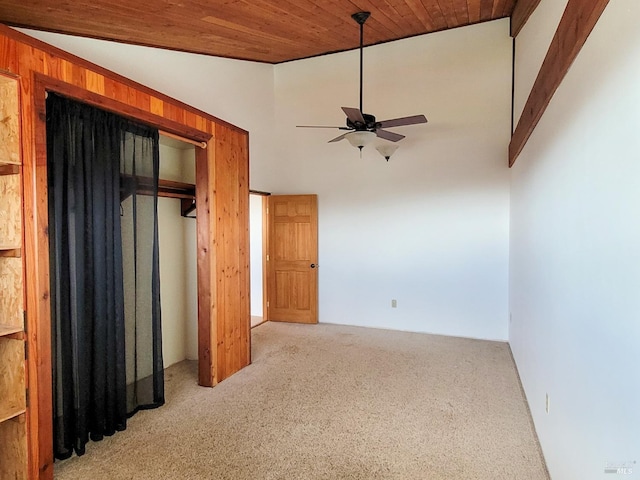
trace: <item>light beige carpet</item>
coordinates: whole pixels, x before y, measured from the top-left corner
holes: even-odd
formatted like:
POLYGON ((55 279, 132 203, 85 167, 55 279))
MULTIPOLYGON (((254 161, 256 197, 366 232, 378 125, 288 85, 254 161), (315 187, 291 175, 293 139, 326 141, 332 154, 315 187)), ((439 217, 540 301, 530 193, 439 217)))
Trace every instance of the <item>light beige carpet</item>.
POLYGON ((79 479, 295 479, 429 479, 484 480, 549 479, 507 344, 501 343, 331 325, 294 325, 269 322, 253 329, 253 364, 210 390, 196 386, 196 363, 184 362, 166 370, 166 405, 159 409, 140 412, 129 421, 128 429, 100 442, 88 444, 86 455, 56 463, 55 473, 58 480, 79 479))

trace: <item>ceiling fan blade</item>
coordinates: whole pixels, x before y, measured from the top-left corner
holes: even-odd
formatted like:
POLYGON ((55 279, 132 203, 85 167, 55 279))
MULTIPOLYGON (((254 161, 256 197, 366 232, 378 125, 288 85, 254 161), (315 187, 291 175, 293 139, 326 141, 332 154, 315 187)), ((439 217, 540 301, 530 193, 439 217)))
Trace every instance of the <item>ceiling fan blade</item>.
POLYGON ((362 113, 359 109, 350 107, 342 107, 342 109, 350 121, 355 124, 357 123, 364 124, 366 123, 362 113))
POLYGON ((351 130, 347 127, 329 126, 325 126, 305 125, 297 125, 296 128, 317 128, 334 129, 347 130, 351 130))
POLYGON ((394 119, 386 120, 379 122, 379 127, 385 128, 403 126, 425 123, 427 123, 427 118, 423 115, 416 115, 412 116, 404 117, 394 119))
POLYGON ((405 138, 405 137, 406 136, 380 129, 377 129, 375 132, 378 137, 394 142, 396 142, 405 138))
POLYGON ((343 134, 333 139, 328 142, 329 143, 337 142, 343 139, 344 139, 347 134, 343 134))

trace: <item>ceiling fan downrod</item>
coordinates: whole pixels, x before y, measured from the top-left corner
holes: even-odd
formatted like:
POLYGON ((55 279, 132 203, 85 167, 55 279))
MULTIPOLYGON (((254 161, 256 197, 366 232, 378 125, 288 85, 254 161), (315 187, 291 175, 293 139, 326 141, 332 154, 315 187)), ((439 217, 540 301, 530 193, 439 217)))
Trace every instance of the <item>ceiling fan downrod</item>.
POLYGON ((363 30, 364 24, 369 17, 371 12, 366 12, 361 12, 353 13, 352 17, 360 26, 360 83, 359 88, 360 112, 363 112, 363 47, 363 30))

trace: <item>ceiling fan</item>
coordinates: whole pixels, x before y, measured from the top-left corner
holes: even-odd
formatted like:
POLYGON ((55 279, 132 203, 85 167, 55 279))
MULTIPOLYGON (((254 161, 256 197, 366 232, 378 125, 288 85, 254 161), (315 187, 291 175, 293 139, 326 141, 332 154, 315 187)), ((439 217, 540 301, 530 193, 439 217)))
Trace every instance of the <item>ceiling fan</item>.
MULTIPOLYGON (((416 115, 381 121, 377 121, 374 115, 364 113, 363 108, 363 34, 364 24, 370 16, 370 12, 358 12, 351 16, 360 26, 360 80, 359 89, 360 108, 348 107, 341 107, 346 115, 346 126, 339 127, 327 126, 315 126, 299 125, 300 128, 333 128, 349 131, 329 141, 329 143, 337 142, 346 138, 353 146, 361 149, 376 137, 393 142, 401 141, 405 136, 384 129, 386 128, 428 123, 425 115, 416 115)), ((378 151, 388 160, 396 149, 398 145, 386 144, 378 147, 378 151)))

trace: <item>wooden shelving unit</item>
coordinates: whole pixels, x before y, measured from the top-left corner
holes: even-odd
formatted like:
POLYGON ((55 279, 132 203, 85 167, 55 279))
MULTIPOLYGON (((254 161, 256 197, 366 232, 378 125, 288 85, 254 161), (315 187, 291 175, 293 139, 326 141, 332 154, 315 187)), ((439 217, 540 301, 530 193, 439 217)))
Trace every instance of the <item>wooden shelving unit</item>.
POLYGON ((19 87, 18 79, 0 73, 0 447, 0 479, 23 480, 27 478, 26 380, 25 361, 24 309, 24 269, 22 255, 23 236, 22 197, 22 168, 19 130, 20 126, 19 87))

